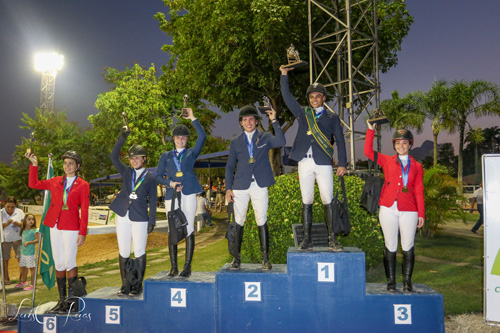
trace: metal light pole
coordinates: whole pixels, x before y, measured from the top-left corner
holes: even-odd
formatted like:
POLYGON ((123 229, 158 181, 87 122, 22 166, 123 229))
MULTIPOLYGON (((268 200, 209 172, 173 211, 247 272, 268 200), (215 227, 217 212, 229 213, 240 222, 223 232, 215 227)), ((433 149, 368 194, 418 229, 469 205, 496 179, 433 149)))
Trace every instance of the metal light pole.
POLYGON ((64 61, 64 56, 54 53, 40 53, 35 55, 35 70, 36 70, 42 73, 40 97, 40 109, 43 111, 47 111, 52 112, 54 108, 54 104, 55 82, 57 72, 62 68, 64 61))

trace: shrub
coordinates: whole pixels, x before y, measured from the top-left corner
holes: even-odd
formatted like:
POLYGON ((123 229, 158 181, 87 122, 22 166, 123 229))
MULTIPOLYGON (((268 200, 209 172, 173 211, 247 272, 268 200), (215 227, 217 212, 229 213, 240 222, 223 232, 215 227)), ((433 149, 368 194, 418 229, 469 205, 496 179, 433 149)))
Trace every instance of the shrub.
MULTIPOLYGON (((294 246, 292 224, 301 223, 302 215, 302 202, 297 172, 276 177, 276 185, 269 188, 269 198, 268 221, 270 237, 270 259, 272 263, 286 263, 288 247, 294 246)), ((365 254, 367 268, 373 267, 382 261, 384 244, 381 230, 376 216, 369 213, 360 206, 360 198, 364 182, 361 178, 354 176, 345 176, 346 191, 348 202, 351 225, 351 232, 349 236, 340 238, 341 243, 345 246, 352 246, 360 248, 365 254)), ((258 235, 258 230, 255 220, 253 209, 250 204, 245 227, 244 238, 242 246, 242 261, 247 262, 260 262, 260 243, 258 235)), ((315 199, 313 207, 313 219, 315 223, 324 223, 323 205, 316 185, 315 190, 315 199)), ((335 191, 340 190, 340 185, 335 175, 335 191)))

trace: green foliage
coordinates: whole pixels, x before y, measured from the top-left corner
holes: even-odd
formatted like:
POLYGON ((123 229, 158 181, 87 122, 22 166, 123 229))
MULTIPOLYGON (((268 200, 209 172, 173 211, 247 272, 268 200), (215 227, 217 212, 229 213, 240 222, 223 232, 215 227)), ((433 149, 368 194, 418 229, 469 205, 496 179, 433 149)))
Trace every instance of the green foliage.
POLYGON ((419 232, 425 236, 431 236, 440 230, 440 226, 445 224, 447 220, 454 219, 462 219, 465 223, 465 214, 461 206, 461 201, 466 199, 457 192, 458 182, 450 174, 450 170, 439 165, 425 171, 423 180, 424 188, 424 195, 426 214, 426 220, 424 226, 419 232))
MULTIPOLYGON (((286 50, 292 43, 300 53, 302 59, 310 62, 309 55, 308 8, 306 2, 299 0, 226 0, 204 1, 178 0, 170 1, 164 0, 165 5, 169 7, 170 21, 163 12, 155 15, 162 30, 172 37, 172 45, 164 45, 163 50, 171 54, 170 60, 163 70, 168 73, 175 68, 176 78, 172 83, 199 99, 205 99, 219 107, 224 112, 231 112, 234 106, 241 106, 261 100, 262 95, 268 96, 278 113, 279 122, 287 129, 295 120, 290 112, 284 109, 279 87, 279 67, 286 62, 286 50)), ((397 64, 397 54, 413 20, 406 10, 406 5, 403 1, 381 0, 378 5, 378 13, 380 20, 378 35, 380 68, 384 72, 397 64)), ((308 71, 295 71, 291 91, 305 103, 304 93, 310 82, 308 71)), ((325 20, 333 20, 319 9, 314 24, 319 28, 325 20)), ((360 17, 360 6, 352 6, 353 23, 360 17)), ((321 35, 333 34, 335 25, 330 22, 327 29, 321 29, 321 35)), ((361 62, 366 51, 354 50, 352 55, 361 62)), ((363 71, 370 67, 366 73, 373 73, 373 65, 368 61, 363 61, 363 71)), ((357 36, 364 35, 362 30, 357 36)))
MULTIPOLYGON (((276 184, 269 188, 269 198, 268 221, 270 236, 270 259, 272 263, 286 263, 286 257, 289 246, 294 246, 292 224, 300 224, 302 217, 302 203, 299 182, 297 173, 290 173, 276 178, 276 184)), ((381 230, 376 217, 368 212, 360 206, 360 197, 364 183, 362 179, 356 176, 345 176, 346 191, 348 200, 349 211, 352 228, 350 235, 340 240, 344 246, 355 246, 364 251, 366 256, 366 267, 372 267, 382 260, 384 244, 381 230)), ((242 246, 242 260, 249 262, 260 262, 260 245, 257 226, 255 220, 253 209, 250 204, 245 227, 244 238, 242 246)), ((320 198, 317 186, 315 192, 315 201, 313 207, 313 220, 317 223, 324 223, 323 205, 320 198)), ((335 191, 341 190, 336 177, 335 177, 335 191)))
MULTIPOLYGON (((140 144, 148 150, 148 166, 155 166, 158 162, 160 155, 165 151, 173 149, 173 142, 165 137, 170 137, 173 126, 173 120, 179 110, 183 105, 183 93, 172 90, 169 86, 162 84, 156 76, 156 70, 153 64, 148 70, 136 64, 131 68, 120 71, 109 67, 105 76, 107 81, 115 86, 111 91, 99 95, 96 104, 99 114, 89 116, 89 120, 93 126, 89 134, 92 144, 94 169, 98 171, 100 176, 111 173, 115 171, 109 159, 109 154, 123 124, 122 113, 124 113, 128 119, 131 132, 124 150, 133 144, 140 144)), ((187 107, 192 107, 195 114, 207 133, 211 132, 210 128, 218 115, 209 109, 199 108, 188 103, 187 107)), ((193 134, 190 138, 189 145, 194 145, 197 137, 189 121, 183 119, 178 122, 183 123, 192 129, 193 134)), ((213 140, 212 144, 217 150, 220 146, 217 140, 213 140)), ((209 151, 204 149, 204 153, 209 151)))
MULTIPOLYGON (((53 162, 55 174, 58 175, 63 173, 61 155, 68 150, 75 150, 83 156, 89 151, 89 146, 85 140, 84 132, 76 123, 67 120, 66 111, 44 112, 36 108, 34 119, 27 114, 23 114, 22 122, 26 124, 20 127, 35 132, 34 136, 33 149, 39 160, 39 179, 45 179, 49 153, 53 153, 53 162)), ((40 191, 28 188, 29 161, 24 155, 29 145, 29 139, 23 139, 22 143, 16 147, 12 167, 4 166, 3 171, 0 175, 0 185, 3 191, 9 195, 13 195, 20 199, 29 198, 35 200, 40 191)), ((88 180, 91 168, 86 162, 84 157, 80 174, 83 178, 88 180)))

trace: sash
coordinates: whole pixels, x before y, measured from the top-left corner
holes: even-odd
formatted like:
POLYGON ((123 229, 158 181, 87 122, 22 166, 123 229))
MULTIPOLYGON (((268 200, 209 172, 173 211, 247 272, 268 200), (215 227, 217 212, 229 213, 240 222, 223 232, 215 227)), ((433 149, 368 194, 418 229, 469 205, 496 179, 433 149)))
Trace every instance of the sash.
POLYGON ((313 109, 309 107, 305 107, 305 113, 307 122, 310 130, 314 138, 319 145, 332 160, 333 158, 334 148, 328 139, 321 131, 318 126, 315 118, 313 109))

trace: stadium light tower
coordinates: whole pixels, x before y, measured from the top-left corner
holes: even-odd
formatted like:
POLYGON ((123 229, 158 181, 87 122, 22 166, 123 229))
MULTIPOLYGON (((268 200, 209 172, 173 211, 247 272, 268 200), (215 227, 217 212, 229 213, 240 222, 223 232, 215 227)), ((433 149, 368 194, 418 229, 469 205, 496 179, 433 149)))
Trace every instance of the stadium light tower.
POLYGON ((41 85, 40 100, 40 109, 43 111, 48 111, 52 112, 54 108, 54 104, 55 82, 57 72, 62 69, 64 61, 64 57, 56 53, 39 53, 35 55, 35 70, 36 70, 42 73, 41 85))

